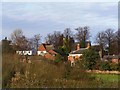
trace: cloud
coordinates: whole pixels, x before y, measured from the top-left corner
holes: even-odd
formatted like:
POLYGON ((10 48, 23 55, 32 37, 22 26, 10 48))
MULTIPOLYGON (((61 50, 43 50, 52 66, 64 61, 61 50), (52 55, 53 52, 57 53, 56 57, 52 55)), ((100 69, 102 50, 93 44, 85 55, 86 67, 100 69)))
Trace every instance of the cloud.
MULTIPOLYGON (((94 15, 94 11, 90 10, 94 8, 93 6, 98 4, 98 7, 96 8, 101 8, 102 11, 105 8, 111 8, 106 6, 110 5, 105 3, 101 4, 97 3, 96 4, 92 3, 54 3, 56 4, 52 3, 38 3, 40 4, 33 3, 33 4, 31 3, 27 4, 29 3, 18 4, 20 3, 15 3, 8 6, 4 5, 3 6, 3 15, 5 15, 10 18, 12 18, 16 20, 24 20, 29 21, 33 22, 31 21, 42 20, 47 19, 54 20, 58 21, 62 19, 67 19, 72 18, 70 19, 74 18, 73 19, 81 16, 82 18, 83 14, 86 14, 86 12, 93 13, 94 15), (90 11, 92 12, 89 12, 90 11), (72 17, 73 16, 75 17, 72 17)), ((110 4, 111 6, 111 3, 110 4)))
MULTIPOLYGON (((25 33, 29 36, 36 33, 42 33, 45 37, 46 34, 55 30, 63 30, 68 27, 73 28, 73 29, 80 26, 84 26, 86 25, 90 26, 93 30, 97 29, 99 31, 108 27, 116 28, 117 27, 118 17, 117 3, 78 3, 79 2, 71 3, 66 2, 56 3, 52 3, 46 2, 48 3, 44 3, 40 2, 42 3, 3 3, 3 26, 4 30, 9 32, 10 32, 17 27, 21 27, 22 29, 26 30, 25 33), (26 32, 30 32, 31 33, 30 35, 26 32), (11 29, 11 31, 10 31, 7 30, 11 29)), ((93 31, 92 33, 94 33, 93 31)))
POLYGON ((113 2, 111 3, 100 4, 100 7, 104 9, 105 10, 109 10, 110 8, 115 6, 118 7, 118 3, 113 2))

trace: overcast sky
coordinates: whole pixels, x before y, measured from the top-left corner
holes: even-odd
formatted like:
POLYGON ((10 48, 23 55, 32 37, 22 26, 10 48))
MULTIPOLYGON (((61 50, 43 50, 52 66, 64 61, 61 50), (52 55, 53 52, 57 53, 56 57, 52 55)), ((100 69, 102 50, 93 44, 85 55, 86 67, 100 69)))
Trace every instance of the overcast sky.
POLYGON ((46 3, 40 2, 29 2, 25 3, 25 2, 20 3, 16 2, 4 2, 6 3, 2 3, 2 33, 0 31, 0 35, 2 34, 2 38, 7 37, 5 36, 10 37, 10 35, 15 29, 19 28, 23 30, 24 34, 25 35, 30 38, 31 37, 32 37, 36 34, 41 34, 42 36, 42 41, 48 33, 52 33, 54 31, 59 31, 64 32, 62 31, 66 28, 71 28, 72 31, 76 31, 74 29, 80 26, 86 26, 86 25, 90 27, 90 31, 92 36, 91 38, 92 42, 94 42, 95 36, 99 31, 106 30, 107 28, 111 28, 117 31, 118 25, 118 3, 116 2, 92 2, 55 2, 44 2, 46 3))

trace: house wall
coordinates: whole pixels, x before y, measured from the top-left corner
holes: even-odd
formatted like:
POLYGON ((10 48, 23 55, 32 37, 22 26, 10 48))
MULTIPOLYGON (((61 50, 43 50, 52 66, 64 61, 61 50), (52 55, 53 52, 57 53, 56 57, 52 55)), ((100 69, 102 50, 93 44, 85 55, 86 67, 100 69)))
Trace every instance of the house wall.
POLYGON ((71 61, 81 59, 79 58, 83 55, 81 54, 69 54, 68 59, 69 60, 71 61))
POLYGON ((43 56, 48 52, 46 51, 37 51, 37 55, 41 55, 43 56))
POLYGON ((16 51, 17 54, 22 55, 32 55, 32 51, 16 51))

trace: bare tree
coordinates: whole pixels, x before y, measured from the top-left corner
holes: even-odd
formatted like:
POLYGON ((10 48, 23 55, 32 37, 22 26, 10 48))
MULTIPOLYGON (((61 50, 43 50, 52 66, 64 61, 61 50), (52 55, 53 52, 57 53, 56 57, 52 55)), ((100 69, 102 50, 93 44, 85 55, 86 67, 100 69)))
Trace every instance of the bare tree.
POLYGON ((63 33, 64 37, 73 37, 73 33, 70 28, 66 28, 63 33))
POLYGON ((45 37, 46 43, 51 44, 56 48, 54 49, 56 49, 64 43, 61 42, 63 42, 62 38, 63 36, 60 31, 55 31, 51 34, 49 34, 45 37))
POLYGON ((112 54, 120 54, 120 48, 119 50, 120 46, 120 31, 118 29, 118 31, 114 33, 114 36, 112 44, 111 43, 111 48, 112 54))
POLYGON ((23 33, 21 29, 17 29, 15 30, 11 33, 11 37, 12 43, 17 43, 17 39, 23 36, 23 33))
POLYGON ((35 45, 36 50, 38 50, 38 49, 40 42, 41 37, 40 34, 35 34, 37 35, 34 35, 33 41, 35 45))
POLYGON ((108 48, 108 54, 111 54, 112 44, 114 40, 115 36, 114 31, 111 29, 107 29, 105 32, 105 37, 108 48))
POLYGON ((103 56, 104 48, 106 43, 105 42, 105 32, 101 31, 103 32, 98 32, 97 36, 96 37, 96 42, 99 44, 100 48, 99 46, 100 50, 100 55, 101 59, 103 56))
POLYGON ((119 28, 117 34, 118 46, 118 54, 120 54, 120 30, 119 28))
POLYGON ((84 27, 80 27, 75 29, 77 32, 75 36, 76 40, 82 43, 83 43, 83 47, 87 46, 85 44, 88 39, 89 41, 90 36, 89 27, 87 26, 84 27))
POLYGON ((117 43, 116 45, 117 41, 117 37, 116 39, 117 36, 112 29, 107 29, 107 30, 100 32, 97 34, 97 38, 96 39, 97 43, 99 43, 101 50, 102 52, 102 48, 107 49, 108 50, 108 54, 115 54, 116 51, 113 49, 117 48, 117 43), (114 46, 115 46, 115 47, 114 48, 114 46))
POLYGON ((11 33, 11 38, 12 44, 15 50, 26 50, 30 49, 29 41, 28 40, 23 34, 22 30, 20 29, 15 29, 17 30, 13 31, 12 35, 11 33))

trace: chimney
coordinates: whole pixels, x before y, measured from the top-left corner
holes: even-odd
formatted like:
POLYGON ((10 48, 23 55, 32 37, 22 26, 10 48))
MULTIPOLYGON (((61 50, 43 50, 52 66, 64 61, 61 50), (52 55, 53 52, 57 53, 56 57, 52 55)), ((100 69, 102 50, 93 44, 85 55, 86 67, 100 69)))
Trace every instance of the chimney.
POLYGON ((77 50, 80 50, 80 44, 77 44, 77 50))
POLYGON ((90 43, 87 44, 87 49, 91 48, 90 47, 90 43))

